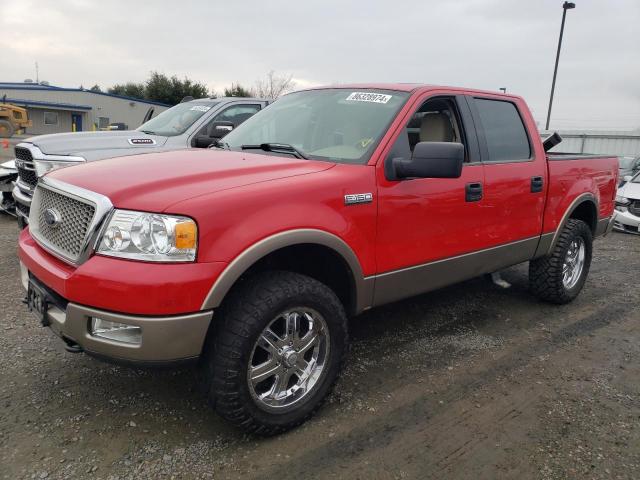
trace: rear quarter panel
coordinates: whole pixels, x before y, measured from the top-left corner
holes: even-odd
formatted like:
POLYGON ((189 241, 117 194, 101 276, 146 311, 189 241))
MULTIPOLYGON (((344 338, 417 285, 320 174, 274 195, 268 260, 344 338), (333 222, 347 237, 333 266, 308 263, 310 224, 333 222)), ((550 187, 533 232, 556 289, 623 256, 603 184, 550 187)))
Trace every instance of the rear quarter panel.
POLYGON ((618 165, 616 157, 588 157, 565 159, 551 157, 548 162, 549 174, 549 184, 547 204, 543 224, 543 233, 554 232, 560 224, 567 210, 578 196, 585 193, 590 193, 595 197, 598 207, 598 220, 613 216, 616 189, 618 165))

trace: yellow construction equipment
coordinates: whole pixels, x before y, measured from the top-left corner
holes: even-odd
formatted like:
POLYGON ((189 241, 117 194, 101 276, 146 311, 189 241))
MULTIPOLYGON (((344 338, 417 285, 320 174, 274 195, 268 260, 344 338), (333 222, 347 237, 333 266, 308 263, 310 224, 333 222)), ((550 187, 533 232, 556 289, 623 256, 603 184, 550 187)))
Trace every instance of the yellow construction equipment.
POLYGON ((4 103, 0 103, 0 138, 10 138, 16 133, 23 133, 24 129, 32 126, 32 121, 28 119, 28 114, 26 109, 15 105, 2 102, 4 103))

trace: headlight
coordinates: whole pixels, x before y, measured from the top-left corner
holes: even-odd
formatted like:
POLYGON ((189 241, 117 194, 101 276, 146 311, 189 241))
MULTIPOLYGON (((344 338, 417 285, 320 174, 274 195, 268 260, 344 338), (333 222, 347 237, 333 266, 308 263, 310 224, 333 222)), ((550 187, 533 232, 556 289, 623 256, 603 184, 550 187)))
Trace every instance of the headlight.
POLYGON ((628 198, 618 195, 617 194, 615 201, 615 209, 622 212, 626 212, 628 209, 628 207, 631 202, 628 198))
POLYGON ((109 256, 147 261, 166 262, 188 262, 195 261, 197 246, 197 227, 195 222, 187 217, 148 213, 124 210, 115 210, 103 234, 96 253, 109 256))
POLYGON ((51 161, 36 159, 34 162, 36 171, 38 178, 49 172, 56 169, 74 165, 84 162, 68 161, 51 161))

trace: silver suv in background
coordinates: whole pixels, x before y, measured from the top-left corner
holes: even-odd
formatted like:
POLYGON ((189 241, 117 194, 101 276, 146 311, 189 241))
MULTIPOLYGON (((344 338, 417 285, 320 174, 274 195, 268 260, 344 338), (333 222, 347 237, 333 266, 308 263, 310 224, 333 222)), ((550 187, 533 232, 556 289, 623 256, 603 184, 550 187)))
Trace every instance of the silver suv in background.
POLYGON ((135 130, 65 133, 38 136, 29 138, 15 146, 15 164, 18 170, 18 178, 12 193, 16 203, 16 214, 21 228, 27 225, 33 191, 39 177, 54 169, 73 165, 79 163, 148 152, 189 148, 206 148, 242 123, 247 119, 268 105, 268 100, 250 98, 228 97, 226 98, 209 98, 186 101, 174 106, 148 121, 135 130))

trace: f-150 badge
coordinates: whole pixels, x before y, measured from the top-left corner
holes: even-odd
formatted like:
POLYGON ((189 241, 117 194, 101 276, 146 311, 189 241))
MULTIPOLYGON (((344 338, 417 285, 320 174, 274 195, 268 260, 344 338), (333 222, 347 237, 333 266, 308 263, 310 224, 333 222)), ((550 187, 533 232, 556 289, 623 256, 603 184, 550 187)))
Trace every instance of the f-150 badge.
POLYGON ((353 194, 345 195, 344 198, 345 205, 350 205, 364 203, 371 203, 373 198, 372 193, 362 193, 358 194, 353 194))

